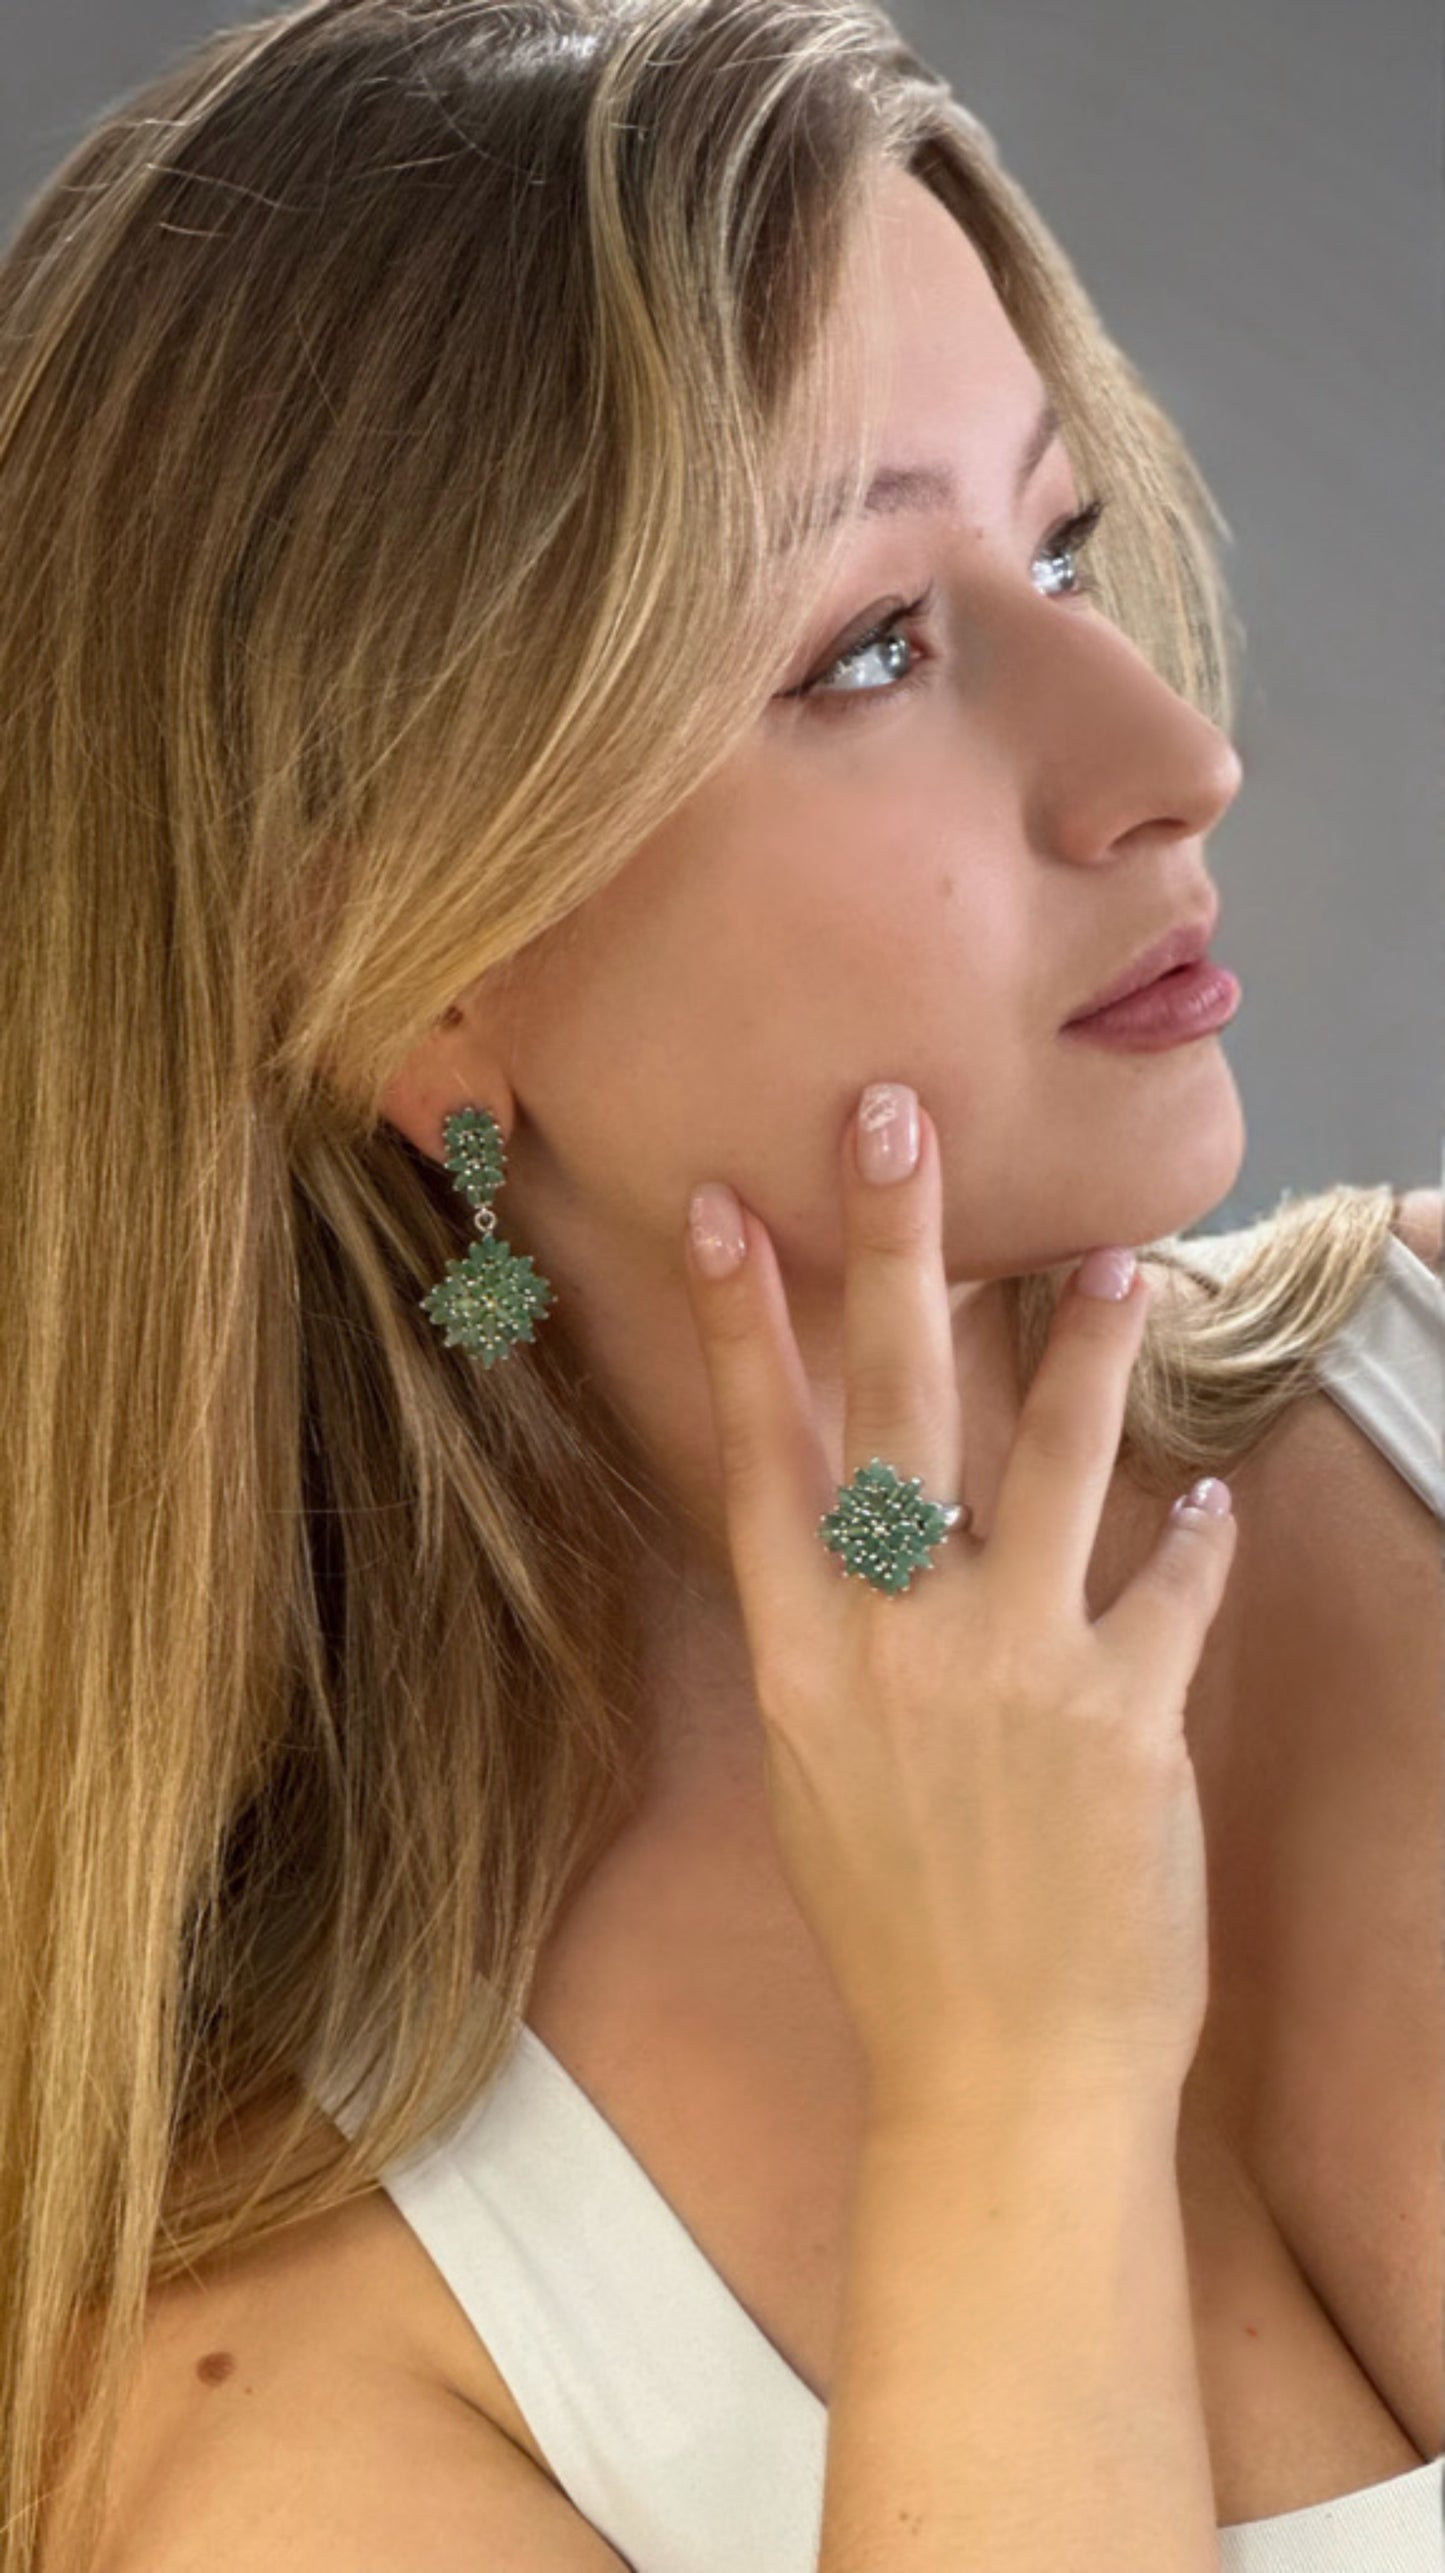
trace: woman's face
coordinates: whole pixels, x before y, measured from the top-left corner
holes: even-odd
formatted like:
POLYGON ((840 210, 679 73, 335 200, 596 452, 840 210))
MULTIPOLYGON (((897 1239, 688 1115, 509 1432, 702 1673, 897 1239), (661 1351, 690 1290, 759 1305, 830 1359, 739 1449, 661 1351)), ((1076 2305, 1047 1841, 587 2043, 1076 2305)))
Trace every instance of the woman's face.
POLYGON ((1061 1038, 1060 1024, 1164 928, 1214 911, 1202 845, 1240 785, 1239 758, 1224 734, 1179 698, 1089 601, 1057 588, 1056 531, 1087 502, 1057 439, 1014 491, 1044 389, 969 240, 920 182, 893 171, 879 181, 882 260, 856 290, 869 367, 887 390, 879 466, 946 465, 957 494, 860 518, 817 606, 808 645, 746 742, 572 921, 552 952, 542 940, 496 1011, 480 986, 398 1075, 386 1114, 439 1161, 444 1113, 467 1099, 492 1107, 510 1136, 498 1231, 534 1255, 613 1398, 696 1503, 716 1477, 702 1368, 682 1272, 687 1198, 699 1180, 728 1179, 770 1230, 824 1419, 841 1424, 841 1136, 863 1085, 879 1078, 911 1082, 939 1129, 945 1250, 964 1364, 972 1309, 991 1279, 1061 1261, 1097 1243, 1138 1244, 1196 1220, 1229 1192, 1244 1152, 1240 1101, 1217 1037, 1152 1054, 1116 1054, 1061 1038), (834 670, 847 642, 929 590, 934 609, 834 670))

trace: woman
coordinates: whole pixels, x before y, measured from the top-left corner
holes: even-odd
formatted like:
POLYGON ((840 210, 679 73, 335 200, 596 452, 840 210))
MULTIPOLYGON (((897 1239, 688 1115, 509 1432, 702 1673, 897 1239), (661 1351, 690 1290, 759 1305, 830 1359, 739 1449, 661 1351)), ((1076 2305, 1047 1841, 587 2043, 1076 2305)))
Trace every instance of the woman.
POLYGON ((1340 1186, 1224 1241, 1181 1241, 1236 1179, 1244 1126, 1219 1034, 1238 995, 1204 965, 1152 1046, 1073 1021, 1166 933, 1214 930, 1205 841, 1237 791, 1230 625, 1203 482, 982 130, 865 0, 316 0, 215 36, 99 122, 31 208, 4 266, 5 1063, 13 1429, 6 1444, 4 2573, 226 2565, 872 2565, 907 2526, 912 2564, 1085 2561, 1242 2567, 1418 2564, 1438 2507, 1436 1553, 1444 1502, 1420 1364, 1440 1343, 1439 1198, 1340 1186), (1169 1510, 1199 1476, 1234 1519, 1169 1510), (1095 1250, 1108 1293, 1062 1292, 1095 1250))

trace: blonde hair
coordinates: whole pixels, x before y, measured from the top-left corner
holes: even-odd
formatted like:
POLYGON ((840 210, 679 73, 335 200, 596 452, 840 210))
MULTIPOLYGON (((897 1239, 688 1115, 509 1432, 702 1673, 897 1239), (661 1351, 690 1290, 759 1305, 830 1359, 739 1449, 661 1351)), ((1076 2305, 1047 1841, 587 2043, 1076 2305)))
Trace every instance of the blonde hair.
MULTIPOLYGON (((96 123, 31 205, 0 269, 0 1052, 5 1264, 0 1560, 4 1564, 0 2164, 2 2573, 68 2573, 93 2559, 102 2475, 152 2287, 364 2190, 485 2086, 510 2045, 549 1926, 637 1798, 637 1570, 652 1498, 645 1459, 592 1396, 561 1313, 490 1373, 445 1347, 418 1301, 472 1234, 449 1178, 380 1117, 385 1082, 455 994, 583 904, 749 730, 801 637, 842 400, 825 348, 871 168, 909 167, 965 226, 1060 410, 1075 467, 1114 496, 1092 557, 1100 606, 1187 700, 1229 725, 1239 640, 1214 551, 1218 512, 1188 453, 978 124, 864 0, 312 0, 213 36, 96 123), (348 2066, 375 2098, 350 2147, 307 2098, 348 2066)), ((1225 1289, 1154 1320, 1132 1384, 1121 1460, 1161 1494, 1250 1450, 1298 1395, 1379 1266, 1392 1192, 1342 1187, 1278 1211, 1225 1289)), ((1039 1358, 1064 1270, 1009 1282, 1023 1382, 1039 1358)))

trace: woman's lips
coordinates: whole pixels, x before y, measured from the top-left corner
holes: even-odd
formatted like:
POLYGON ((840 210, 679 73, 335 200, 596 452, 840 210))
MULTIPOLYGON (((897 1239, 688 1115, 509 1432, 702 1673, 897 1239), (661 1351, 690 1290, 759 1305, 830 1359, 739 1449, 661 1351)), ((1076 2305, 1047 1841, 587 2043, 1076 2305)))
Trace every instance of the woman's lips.
POLYGON ((1148 1051, 1158 1050, 1214 1032, 1234 1016, 1243 993, 1237 976, 1205 957, 1169 972, 1102 1009, 1067 1022, 1061 1032, 1082 1041, 1148 1051))
POLYGON ((1179 967, 1196 963, 1204 958, 1219 915, 1217 903, 1207 917, 1196 916, 1179 922, 1149 946, 1136 953, 1128 967, 1101 988, 1064 1023, 1068 1027, 1087 1016, 1093 1016, 1179 967))

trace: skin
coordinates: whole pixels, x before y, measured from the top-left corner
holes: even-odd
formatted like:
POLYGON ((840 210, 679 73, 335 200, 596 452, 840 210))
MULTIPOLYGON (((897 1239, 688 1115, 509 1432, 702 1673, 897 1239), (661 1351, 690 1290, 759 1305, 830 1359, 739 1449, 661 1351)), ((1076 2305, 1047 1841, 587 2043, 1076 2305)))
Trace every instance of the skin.
POLYGON ((1012 515, 1013 470, 1044 389, 969 239, 919 181, 891 169, 874 182, 882 254, 874 275, 858 267, 848 310, 872 377, 887 388, 879 462, 950 461, 960 481, 959 506, 859 519, 818 603, 806 651, 778 675, 779 692, 832 665, 843 642, 936 582, 938 610, 905 629, 913 650, 871 649, 858 688, 767 704, 750 738, 569 923, 566 941, 538 940, 510 977, 466 990, 395 1075, 382 1108, 417 1148, 444 1164, 443 1116, 466 1101, 490 1107, 508 1142, 497 1230, 549 1277, 592 1374, 652 1465, 676 1531, 648 1578, 658 1796, 687 1802, 761 1773, 756 1708, 730 1569, 712 1405, 683 1262, 688 1195, 701 1180, 726 1179, 770 1232, 832 1472, 843 1480, 845 1252, 840 1158, 859 1092, 874 1079, 910 1082, 939 1130, 944 1248, 966 1448, 961 1491, 985 1536, 1019 1414, 995 1282, 1109 1244, 1138 1245, 1194 1223, 1228 1193, 1244 1157, 1242 1105, 1217 1037, 1151 1055, 1117 1055, 1060 1038, 1059 1025, 1163 928, 1212 904, 1202 844, 1239 790, 1241 763, 1228 737, 1173 692, 1089 598, 1050 593, 1047 539, 1090 498, 1056 440, 1012 515), (924 685, 900 691, 898 673, 924 658, 924 685))

